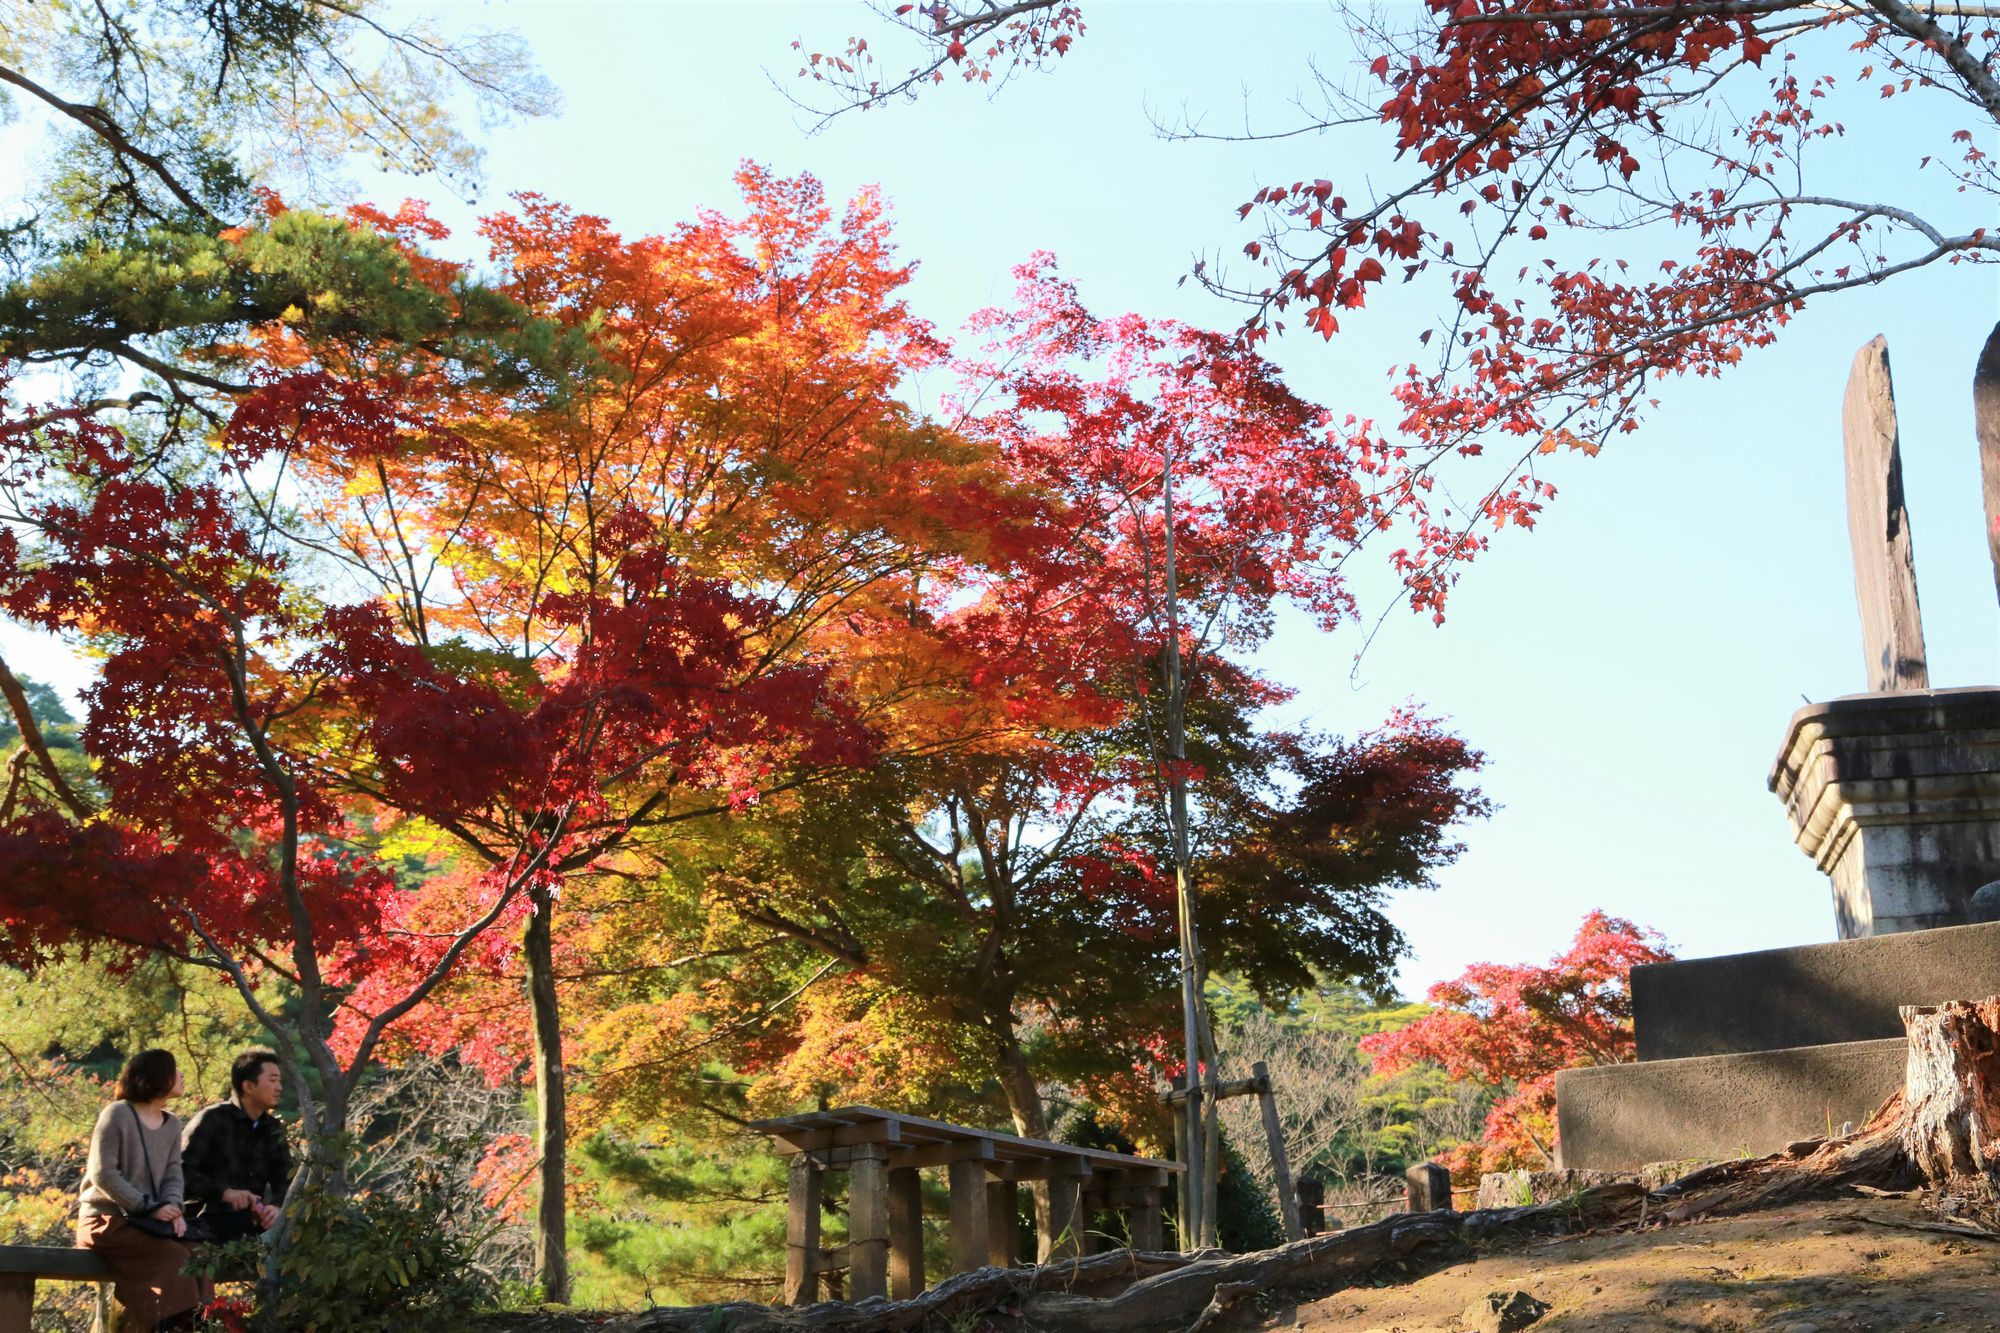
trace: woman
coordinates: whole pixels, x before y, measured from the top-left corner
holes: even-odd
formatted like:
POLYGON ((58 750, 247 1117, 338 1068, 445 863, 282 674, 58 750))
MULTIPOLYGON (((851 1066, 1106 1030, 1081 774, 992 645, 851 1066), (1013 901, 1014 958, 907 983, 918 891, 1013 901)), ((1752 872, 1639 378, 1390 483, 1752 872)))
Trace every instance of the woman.
POLYGON ((115 1293, 137 1333, 195 1327, 196 1309, 205 1300, 204 1284, 181 1273, 192 1252, 181 1239, 187 1228, 182 1216, 183 1178, 180 1156, 181 1123, 166 1107, 183 1089, 174 1057, 165 1050, 142 1050, 127 1062, 117 1082, 117 1098, 99 1115, 91 1139, 77 1226, 77 1244, 98 1254, 112 1271, 115 1293))

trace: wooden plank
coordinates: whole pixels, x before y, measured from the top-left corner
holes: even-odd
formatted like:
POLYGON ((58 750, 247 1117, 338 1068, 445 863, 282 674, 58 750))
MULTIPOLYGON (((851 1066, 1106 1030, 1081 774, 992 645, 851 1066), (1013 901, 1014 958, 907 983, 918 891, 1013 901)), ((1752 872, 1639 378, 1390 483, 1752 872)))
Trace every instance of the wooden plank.
POLYGON ((1845 394, 1843 416, 1848 518, 1869 691, 1924 691, 1929 683, 1908 513, 1904 502, 1897 423, 1886 341, 1879 335, 1855 353, 1845 394))
POLYGON ((857 1301, 888 1294, 889 1210, 886 1162, 887 1150, 878 1145, 852 1147, 849 1187, 849 1300, 857 1301))
POLYGON ((1131 1155, 1038 1140, 887 1111, 861 1104, 832 1110, 753 1122, 749 1128, 784 1142, 795 1140, 811 1142, 805 1135, 835 1126, 850 1127, 876 1123, 897 1125, 896 1137, 867 1139, 850 1136, 852 1142, 886 1142, 982 1140, 992 1142, 1003 1157, 1018 1152, 1028 1156, 1054 1156, 1083 1159, 1096 1163, 1159 1167, 1170 1171, 1185 1169, 1179 1164, 1131 1155))
POLYGON ((987 1214, 987 1233, 988 1249, 986 1265, 996 1267, 1012 1267, 1017 1263, 1018 1187, 1011 1181, 989 1181, 985 1187, 987 1214))
POLYGON ((889 1199, 889 1278, 891 1299, 901 1301, 913 1299, 925 1290, 925 1278, 922 1218, 922 1180, 918 1170, 912 1168, 892 1169, 887 1171, 889 1199))
POLYGON ((794 1306, 812 1303, 817 1294, 816 1275, 819 1269, 821 1197, 821 1167, 808 1153, 793 1156, 788 1165, 786 1264, 783 1296, 785 1304, 794 1306))
POLYGON ((971 1272, 986 1265, 989 1251, 987 1185, 987 1159, 977 1155, 970 1155, 948 1165, 949 1201, 949 1241, 952 1272, 971 1272))
POLYGON ((803 1129, 770 1135, 789 1152, 817 1152, 868 1144, 893 1144, 901 1142, 902 1127, 891 1122, 876 1121, 812 1129, 803 1129))
POLYGON ((1086 1160, 1053 1158, 1049 1159, 996 1163, 989 1167, 990 1174, 997 1179, 1022 1182, 1046 1180, 1060 1177, 1074 1179, 1087 1178, 1093 1174, 1093 1165, 1086 1160))
POLYGON ((51 1279, 110 1279, 110 1269, 96 1253, 86 1249, 51 1246, 0 1245, 0 1275, 26 1276, 51 1279))
POLYGON ((1285 1236, 1288 1241, 1302 1240, 1304 1235, 1284 1137, 1278 1115, 1268 1069, 1264 1061, 1253 1063, 1253 1080, 1260 1086, 1258 1094, 1263 1126, 1266 1134, 1280 1214, 1285 1236))
POLYGON ((995 1144, 984 1140, 932 1143, 891 1151, 890 1161, 892 1168, 916 1168, 946 1166, 970 1152, 987 1160, 996 1160, 999 1150, 995 1144))

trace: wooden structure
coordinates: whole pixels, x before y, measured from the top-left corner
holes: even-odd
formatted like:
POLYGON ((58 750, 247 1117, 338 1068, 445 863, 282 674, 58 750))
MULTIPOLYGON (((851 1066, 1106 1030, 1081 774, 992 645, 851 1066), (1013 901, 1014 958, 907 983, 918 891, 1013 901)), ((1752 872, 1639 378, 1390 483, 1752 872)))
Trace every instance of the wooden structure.
POLYGON ((96 1333, 104 1333, 110 1326, 110 1271, 100 1257, 87 1250, 66 1247, 0 1246, 0 1333, 30 1333, 35 1284, 39 1280, 91 1281, 97 1284, 96 1312, 93 1327, 96 1333))
POLYGON ((845 1298, 856 1301, 879 1295, 907 1301, 924 1291, 920 1170, 942 1167, 948 1178, 950 1257, 953 1272, 1017 1263, 1018 1185, 1043 1181, 1049 1196, 1036 1247, 1038 1262, 1076 1257, 1091 1250, 1090 1219, 1103 1212, 1124 1212, 1133 1249, 1158 1251, 1163 1245, 1162 1201, 1172 1173, 1185 1169, 1177 1163, 1012 1136, 860 1105, 755 1122, 751 1128, 772 1138, 789 1157, 787 1244, 784 1301, 793 1305, 810 1303, 840 1267, 847 1271, 845 1298), (820 1237, 825 1172, 848 1172, 849 1243, 837 1250, 822 1248, 820 1237))
MULTIPOLYGON (((1259 1099, 1261 1118, 1266 1137, 1275 1183, 1280 1217, 1286 1241, 1299 1241, 1311 1233, 1305 1227, 1276 1106, 1273 1084, 1266 1062, 1253 1063, 1251 1078, 1231 1081, 1212 1081, 1205 1085, 1206 1094, 1218 1102, 1240 1096, 1255 1096, 1259 1099)), ((1187 1098, 1185 1078, 1176 1078, 1163 1099, 1172 1107, 1184 1108, 1187 1098)), ((1185 1117, 1175 1116, 1176 1149, 1184 1149, 1185 1117)), ((1186 1161, 1187 1152, 1179 1151, 1177 1155, 1186 1161)))

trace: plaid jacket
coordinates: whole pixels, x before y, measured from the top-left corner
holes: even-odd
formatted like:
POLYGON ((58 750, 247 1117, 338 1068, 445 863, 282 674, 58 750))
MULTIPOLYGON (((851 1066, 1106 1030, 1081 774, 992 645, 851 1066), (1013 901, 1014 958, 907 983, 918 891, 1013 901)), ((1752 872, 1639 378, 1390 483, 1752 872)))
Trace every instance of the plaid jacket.
POLYGON ((203 1109, 189 1122, 183 1135, 182 1159, 188 1215, 198 1216, 206 1205, 221 1211, 221 1196, 226 1189, 244 1189, 270 1203, 281 1203, 292 1174, 292 1161, 284 1124, 272 1113, 253 1121, 234 1100, 215 1103, 203 1109))

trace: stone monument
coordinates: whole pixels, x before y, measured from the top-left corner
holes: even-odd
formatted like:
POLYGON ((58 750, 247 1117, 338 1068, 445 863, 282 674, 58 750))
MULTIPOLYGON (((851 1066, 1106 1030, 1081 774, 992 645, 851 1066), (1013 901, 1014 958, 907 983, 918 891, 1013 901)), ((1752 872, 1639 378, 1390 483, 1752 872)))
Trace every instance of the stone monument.
MULTIPOLYGON (((2000 688, 1933 689, 1928 676, 1886 343, 1877 337, 1855 356, 1843 409, 1849 519, 1868 691, 1807 706, 1794 714, 1768 784, 1784 803, 1797 843, 1831 880, 1839 939, 1834 943, 1636 967, 1630 980, 1638 1063, 1564 1071, 1557 1080, 1561 1164, 1570 1169, 1631 1170, 1650 1163, 1759 1155, 1863 1121, 1902 1084, 1907 1049, 1898 1008, 2000 993, 2000 688)), ((2000 328, 1981 356, 1974 386, 1985 510, 2000 590, 2000 328)))
MULTIPOLYGON (((1897 423, 1886 341, 1879 336, 1856 352, 1843 407, 1848 515, 1868 691, 1798 710, 1768 778, 1770 787, 1784 803, 1798 845, 1832 881, 1838 938, 1849 939, 1971 922, 1973 894, 2000 876, 2000 688, 1932 690, 1929 683, 1908 513, 1904 504, 1897 423)), ((1988 525, 2000 533, 2000 515, 1988 489, 1988 525)), ((1982 438, 1982 455, 1991 455, 1994 443, 1982 438)))

